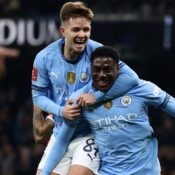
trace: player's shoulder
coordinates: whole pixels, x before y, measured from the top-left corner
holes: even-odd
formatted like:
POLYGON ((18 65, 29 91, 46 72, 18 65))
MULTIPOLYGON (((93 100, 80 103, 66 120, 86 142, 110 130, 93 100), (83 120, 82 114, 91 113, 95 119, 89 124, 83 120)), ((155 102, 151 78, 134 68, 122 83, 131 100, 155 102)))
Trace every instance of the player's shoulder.
POLYGON ((103 46, 103 44, 93 40, 89 39, 87 43, 86 49, 89 54, 92 54, 90 53, 98 47, 103 46))
POLYGON ((139 81, 139 85, 148 89, 148 91, 151 87, 151 89, 159 86, 156 85, 156 84, 150 81, 145 80, 141 79, 139 81))
POLYGON ((103 45, 103 44, 94 40, 90 39, 89 39, 87 43, 88 46, 93 47, 99 47, 103 45))
POLYGON ((149 81, 141 79, 139 79, 138 84, 135 88, 137 89, 141 89, 139 88, 144 89, 148 89, 148 90, 153 87, 156 86, 155 84, 149 81))
POLYGON ((59 46, 62 41, 63 40, 59 39, 51 43, 44 48, 40 51, 37 53, 36 58, 39 59, 43 59, 48 58, 46 59, 53 58, 54 58, 55 55, 60 54, 60 51, 59 46))
POLYGON ((139 82, 137 86, 132 90, 131 90, 134 94, 138 95, 142 95, 143 96, 147 95, 147 96, 154 93, 155 91, 157 92, 161 92, 161 90, 157 85, 150 81, 142 80, 144 79, 139 79, 139 82))

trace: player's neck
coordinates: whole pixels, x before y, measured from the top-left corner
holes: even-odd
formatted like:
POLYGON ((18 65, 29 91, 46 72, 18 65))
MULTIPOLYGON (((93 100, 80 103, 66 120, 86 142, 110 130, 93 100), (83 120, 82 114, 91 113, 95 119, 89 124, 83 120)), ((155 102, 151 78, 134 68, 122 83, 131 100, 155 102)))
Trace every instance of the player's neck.
POLYGON ((70 48, 71 49, 65 48, 65 45, 63 45, 62 48, 62 52, 66 60, 70 61, 74 61, 78 59, 81 54, 76 52, 72 49, 70 48))

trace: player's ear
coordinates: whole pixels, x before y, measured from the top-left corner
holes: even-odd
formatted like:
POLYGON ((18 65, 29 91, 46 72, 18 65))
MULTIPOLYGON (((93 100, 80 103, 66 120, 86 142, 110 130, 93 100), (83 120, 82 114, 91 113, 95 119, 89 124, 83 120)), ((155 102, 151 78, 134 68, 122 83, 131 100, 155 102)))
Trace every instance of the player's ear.
POLYGON ((60 34, 63 36, 64 36, 64 33, 65 31, 63 26, 62 25, 59 29, 60 34))

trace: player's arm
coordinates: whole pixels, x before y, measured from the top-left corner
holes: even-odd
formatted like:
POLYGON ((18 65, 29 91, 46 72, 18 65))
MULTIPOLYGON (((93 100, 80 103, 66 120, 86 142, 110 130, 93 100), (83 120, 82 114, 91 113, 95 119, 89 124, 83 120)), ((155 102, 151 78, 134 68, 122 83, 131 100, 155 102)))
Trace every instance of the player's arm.
POLYGON ((42 170, 41 171, 41 175, 47 175, 51 173, 56 166, 60 161, 64 155, 67 150, 69 143, 77 127, 78 123, 71 125, 71 120, 68 124, 66 121, 64 121, 59 133, 59 134, 56 135, 54 140, 53 141, 52 148, 47 157, 45 161, 45 165, 44 165, 42 170))
POLYGON ((146 85, 147 88, 145 89, 146 93, 145 98, 146 98, 146 102, 148 105, 152 105, 164 111, 170 115, 174 117, 175 117, 175 98, 170 95, 164 91, 156 85, 154 83, 145 81, 146 85))
POLYGON ((166 96, 165 100, 161 106, 161 109, 170 115, 174 117, 175 117, 175 98, 168 94, 166 94, 166 96))
MULTIPOLYGON (((90 93, 90 95, 86 94, 81 94, 78 100, 84 105, 82 106, 89 105, 93 105, 97 102, 99 102, 103 100, 107 100, 115 98, 120 96, 126 93, 131 89, 139 84, 139 78, 137 74, 129 67, 124 63, 121 60, 119 63, 119 75, 118 77, 111 88, 106 92, 103 92, 95 90, 92 86, 91 87, 89 91, 90 93)), ((88 88, 91 84, 91 82, 87 85, 86 85, 88 88)), ((85 88, 87 87, 83 87, 85 88)))
POLYGON ((40 53, 36 56, 33 66, 32 75, 32 94, 33 104, 37 106, 44 111, 55 115, 58 116, 62 116, 62 109, 64 108, 58 105, 50 99, 48 97, 48 91, 50 84, 49 76, 48 75, 48 71, 45 63, 48 61, 44 58, 46 57, 40 53))
MULTIPOLYGON (((67 150, 68 146, 73 135, 76 130, 77 127, 80 122, 80 120, 73 120, 75 118, 70 118, 71 120, 67 120, 68 118, 66 117, 60 130, 56 136, 55 134, 55 139, 51 141, 53 141, 52 149, 46 159, 44 169, 43 167, 41 175, 47 175, 51 173, 55 167, 60 161, 64 155, 67 150)), ((79 95, 84 92, 85 92, 85 89, 80 89, 71 95, 69 102, 68 100, 68 105, 75 106, 76 106, 76 100, 79 95), (73 102, 75 103, 72 103, 73 102)), ((76 118, 78 117, 74 117, 76 118)))
POLYGON ((49 139, 52 133, 52 131, 55 125, 54 120, 53 121, 52 116, 49 115, 45 118, 44 119, 43 111, 39 108, 36 106, 34 106, 33 111, 33 131, 34 139, 36 143, 46 143, 49 139))

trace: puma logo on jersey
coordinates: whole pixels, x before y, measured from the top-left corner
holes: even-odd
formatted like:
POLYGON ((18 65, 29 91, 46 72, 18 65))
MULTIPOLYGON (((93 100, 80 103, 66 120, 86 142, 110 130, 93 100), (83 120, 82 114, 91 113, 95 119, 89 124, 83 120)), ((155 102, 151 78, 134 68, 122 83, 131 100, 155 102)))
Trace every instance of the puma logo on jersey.
POLYGON ((52 72, 49 74, 53 76, 57 79, 58 78, 58 74, 57 74, 53 72, 52 72))

